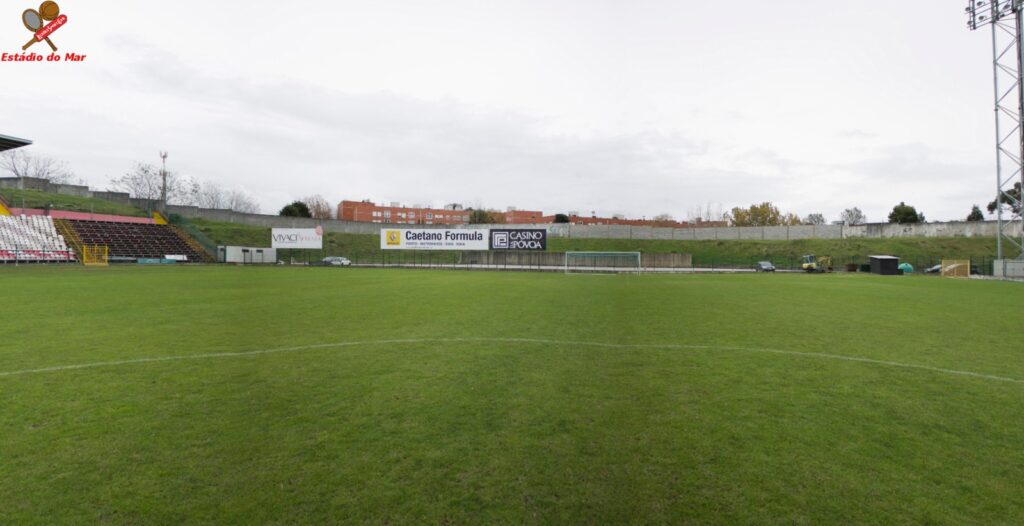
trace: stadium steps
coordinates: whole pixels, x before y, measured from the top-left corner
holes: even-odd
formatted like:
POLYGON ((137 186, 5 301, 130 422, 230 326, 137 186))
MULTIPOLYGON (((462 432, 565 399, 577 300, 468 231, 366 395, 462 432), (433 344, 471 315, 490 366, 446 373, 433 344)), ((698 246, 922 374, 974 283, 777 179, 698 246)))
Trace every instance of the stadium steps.
POLYGON ((4 197, 0 194, 0 216, 8 216, 12 215, 9 209, 9 204, 4 197))
POLYGON ((141 258, 150 259, 162 259, 169 255, 184 255, 189 262, 206 262, 212 260, 207 253, 197 251, 179 235, 177 231, 169 225, 157 225, 152 223, 120 222, 85 220, 67 220, 70 226, 84 245, 99 245, 108 247, 110 261, 133 261, 141 258))
POLYGON ((215 261, 215 256, 207 250, 180 227, 176 225, 169 225, 178 236, 190 247, 197 253, 203 256, 203 262, 207 263, 211 263, 215 261))
POLYGON ((156 225, 167 225, 168 221, 157 211, 152 211, 152 217, 156 225))
POLYGON ((56 229, 60 235, 62 235, 69 248, 74 252, 77 261, 81 263, 84 250, 82 242, 75 231, 71 227, 68 221, 64 219, 54 219, 53 222, 56 229))

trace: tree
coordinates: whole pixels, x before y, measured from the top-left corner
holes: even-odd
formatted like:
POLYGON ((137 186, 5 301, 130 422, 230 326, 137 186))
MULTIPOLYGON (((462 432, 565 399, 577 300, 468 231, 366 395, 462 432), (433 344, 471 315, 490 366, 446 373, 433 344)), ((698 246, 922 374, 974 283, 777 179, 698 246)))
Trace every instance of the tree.
POLYGON ((218 209, 227 209, 227 196, 225 191, 217 185, 212 183, 195 181, 191 181, 189 192, 189 200, 191 205, 203 208, 218 209))
MULTIPOLYGON (((154 200, 161 200, 162 179, 160 169, 151 164, 136 162, 132 170, 121 177, 111 180, 110 190, 125 192, 136 198, 154 200)), ((184 178, 175 172, 167 171, 167 202, 173 204, 188 204, 195 194, 196 183, 190 179, 184 178)))
POLYGON ((979 221, 984 221, 984 216, 979 206, 974 204, 970 213, 966 219, 968 222, 979 221))
POLYGON ((471 210, 469 221, 470 224, 505 224, 505 215, 499 211, 493 210, 487 210, 480 208, 471 210))
MULTIPOLYGON (((1012 189, 1003 192, 1003 196, 1002 203, 1004 207, 1008 207, 1013 214, 1020 214, 1022 210, 1021 204, 1021 182, 1016 182, 1012 189), (1010 204, 1016 202, 1016 205, 1010 204)), ((987 208, 990 214, 996 212, 997 202, 994 200, 988 204, 987 208)))
POLYGON ((666 213, 661 214, 657 215, 653 218, 653 224, 657 226, 672 226, 676 224, 674 217, 670 214, 666 213))
POLYGON ((826 220, 823 214, 818 213, 814 213, 808 215, 804 220, 804 224, 809 225, 826 225, 826 220))
POLYGON ((867 218, 859 208, 853 207, 843 211, 840 217, 845 225, 853 226, 865 224, 867 222, 867 218))
POLYGON ((768 226, 791 225, 800 224, 800 218, 794 214, 789 214, 783 215, 776 206, 767 201, 760 204, 756 204, 752 205, 748 208, 734 207, 726 216, 733 226, 743 227, 744 226, 768 226))
POLYGON ((570 223, 570 219, 568 215, 561 213, 557 213, 559 214, 555 214, 553 222, 561 224, 570 223))
POLYGON ((316 219, 332 219, 333 215, 331 206, 325 198, 319 195, 315 195, 303 199, 302 201, 306 204, 312 217, 316 219))
POLYGON ((232 190, 227 193, 226 198, 227 208, 236 212, 244 213, 257 214, 261 211, 257 202, 250 196, 244 192, 239 190, 232 190))
POLYGON ((259 206, 251 196, 239 190, 226 190, 218 185, 213 183, 187 178, 182 181, 188 189, 188 196, 182 199, 182 204, 204 208, 227 210, 243 213, 259 213, 259 206))
POLYGON ((902 201, 894 207, 888 218, 890 223, 904 224, 917 223, 921 223, 925 222, 925 217, 923 213, 919 213, 913 206, 907 205, 902 201))
POLYGON ((303 217, 308 218, 312 217, 311 213, 306 203, 299 201, 294 201, 281 209, 279 213, 280 216, 291 217, 303 217))
POLYGON ((691 222, 697 224, 708 222, 719 222, 728 219, 728 214, 723 213, 721 204, 714 204, 710 202, 703 206, 699 205, 694 209, 691 209, 688 213, 688 217, 691 222))
POLYGON ((0 169, 10 174, 14 177, 27 177, 43 179, 59 184, 69 184, 75 180, 74 174, 66 162, 51 157, 40 155, 33 155, 22 150, 12 150, 0 154, 0 169))

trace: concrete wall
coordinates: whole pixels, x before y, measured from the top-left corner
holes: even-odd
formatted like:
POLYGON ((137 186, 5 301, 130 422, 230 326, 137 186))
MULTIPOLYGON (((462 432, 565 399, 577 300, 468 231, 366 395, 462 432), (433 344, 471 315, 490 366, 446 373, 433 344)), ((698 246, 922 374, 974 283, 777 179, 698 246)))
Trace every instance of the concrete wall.
MULTIPOLYGON (((932 237, 995 237, 997 228, 995 221, 913 224, 915 225, 877 224, 854 226, 823 225, 819 226, 801 225, 797 226, 755 227, 689 228, 638 227, 619 225, 582 225, 562 224, 540 225, 499 225, 503 228, 547 228, 550 237, 582 239, 594 238, 615 239, 698 241, 703 240, 788 240, 811 239, 932 237)), ((264 227, 299 228, 321 226, 328 232, 376 234, 383 228, 475 228, 479 225, 392 225, 298 218, 253 214, 242 214, 226 210, 214 210, 170 205, 167 211, 189 218, 197 218, 215 221, 232 222, 264 227)), ((1020 235, 1019 222, 1013 230, 1014 235, 1020 235)))
POLYGON ((9 178, 0 178, 0 188, 35 190, 52 193, 79 197, 94 198, 106 200, 118 200, 127 205, 130 196, 126 193, 108 192, 93 192, 87 186, 63 184, 56 184, 44 179, 32 178, 23 178, 11 177, 9 178))
POLYGON ((1020 260, 995 260, 993 268, 993 275, 998 278, 1024 279, 1024 261, 1020 260))

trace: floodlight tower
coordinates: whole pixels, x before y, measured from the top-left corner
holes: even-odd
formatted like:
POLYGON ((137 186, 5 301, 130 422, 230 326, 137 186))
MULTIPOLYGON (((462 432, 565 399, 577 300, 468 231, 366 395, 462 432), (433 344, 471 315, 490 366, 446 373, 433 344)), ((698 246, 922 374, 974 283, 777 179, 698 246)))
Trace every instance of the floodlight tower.
POLYGON ((1024 54, 1022 48, 1022 31, 1024 27, 1024 0, 970 0, 966 10, 969 29, 976 30, 984 26, 990 26, 992 33, 996 134, 996 171, 997 179, 996 208, 998 228, 997 239, 997 259, 1003 259, 1003 246, 1005 241, 1012 248, 1007 257, 1024 259, 1024 215, 1022 211, 1022 194, 1013 195, 1008 193, 1019 180, 1024 191, 1024 102, 1024 54), (1004 218, 1003 204, 1010 205, 1009 218, 1004 218), (1015 227, 1020 230, 1015 234, 1015 227))

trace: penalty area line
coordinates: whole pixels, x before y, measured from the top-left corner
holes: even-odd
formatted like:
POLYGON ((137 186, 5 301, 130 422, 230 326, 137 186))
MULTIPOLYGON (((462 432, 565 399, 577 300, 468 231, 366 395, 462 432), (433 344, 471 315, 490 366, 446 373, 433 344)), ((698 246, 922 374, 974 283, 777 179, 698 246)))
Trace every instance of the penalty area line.
POLYGON ((712 345, 654 344, 632 344, 529 338, 443 338, 371 340, 328 343, 258 350, 140 358, 46 367, 9 371, 0 371, 0 378, 24 375, 68 371, 94 368, 165 362, 223 358, 232 358, 336 348, 383 345, 438 343, 501 343, 547 345, 562 345, 616 349, 658 349, 726 351, 771 354, 852 362, 923 371, 1017 384, 1024 384, 1024 380, 1014 378, 967 371, 854 356, 766 348, 712 345))

